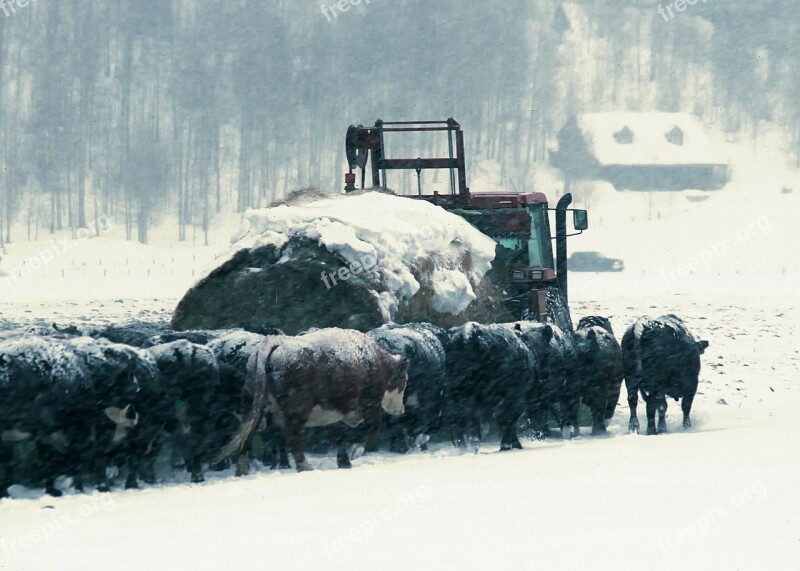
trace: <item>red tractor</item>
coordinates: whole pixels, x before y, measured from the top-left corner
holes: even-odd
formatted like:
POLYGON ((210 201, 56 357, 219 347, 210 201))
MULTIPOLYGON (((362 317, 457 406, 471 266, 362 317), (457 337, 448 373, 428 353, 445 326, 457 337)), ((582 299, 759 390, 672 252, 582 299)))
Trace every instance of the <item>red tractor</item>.
POLYGON ((378 119, 373 127, 349 126, 346 138, 346 153, 350 171, 345 176, 345 191, 356 191, 356 167, 361 169, 361 187, 365 189, 366 163, 371 162, 372 188, 388 188, 387 171, 397 169, 416 170, 418 177, 418 194, 414 198, 428 201, 462 217, 497 243, 496 258, 487 278, 503 296, 504 305, 513 319, 527 319, 553 322, 560 327, 572 330, 572 325, 568 307, 567 268, 567 237, 581 233, 589 227, 586 210, 570 209, 571 195, 566 193, 558 202, 555 209, 549 209, 546 195, 536 192, 530 193, 470 192, 466 182, 463 133, 459 124, 452 118, 445 121, 418 121, 386 122, 378 119), (400 132, 446 132, 449 152, 445 158, 386 158, 385 134, 400 132), (423 194, 420 173, 427 169, 445 169, 450 171, 450 193, 423 194), (572 211, 575 234, 567 234, 567 211, 572 211), (549 211, 555 211, 555 238, 551 234, 549 211), (555 262, 552 244, 554 239, 556 252, 555 262))

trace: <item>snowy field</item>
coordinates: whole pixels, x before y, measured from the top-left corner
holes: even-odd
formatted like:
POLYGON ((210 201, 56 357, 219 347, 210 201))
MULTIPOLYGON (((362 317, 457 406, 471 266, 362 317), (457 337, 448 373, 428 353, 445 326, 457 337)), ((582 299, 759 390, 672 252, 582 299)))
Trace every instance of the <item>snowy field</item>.
MULTIPOLYGON (((699 337, 709 340, 694 410, 695 428, 688 434, 679 429, 680 408, 672 402, 667 416, 672 433, 653 437, 627 434, 627 409, 624 392, 608 438, 581 437, 572 441, 524 442, 525 450, 498 454, 496 442, 486 442, 479 454, 460 453, 447 446, 406 456, 385 453, 358 458, 350 471, 336 470, 334 457, 311 457, 316 473, 259 472, 241 480, 213 473, 204 485, 189 485, 186 478, 141 490, 51 498, 30 490, 23 499, 0 502, 0 570, 84 569, 312 569, 323 568, 452 569, 633 568, 668 569, 796 569, 800 556, 800 433, 794 425, 800 405, 800 356, 796 342, 800 317, 795 296, 622 296, 600 303, 581 290, 613 289, 614 276, 573 274, 574 315, 609 314, 618 333, 639 314, 677 311, 699 337)), ((104 302, 94 307, 110 318, 167 317, 176 299, 104 302)), ((41 307, 0 307, 4 315, 44 317, 43 310, 66 319, 83 315, 85 304, 51 302, 41 307)))
MULTIPOLYGON (((668 415, 669 435, 627 435, 628 413, 624 389, 608 437, 523 442, 525 450, 498 453, 498 442, 485 442, 479 454, 461 453, 445 445, 405 456, 384 453, 358 458, 349 472, 335 469, 335 457, 310 456, 315 473, 257 471, 243 479, 211 473, 207 484, 189 485, 187 475, 172 474, 165 483, 139 490, 46 497, 41 490, 11 489, 17 499, 0 501, 0 570, 97 569, 532 569, 798 569, 800 565, 800 432, 795 424, 800 408, 800 307, 800 275, 796 258, 798 193, 757 196, 753 208, 732 208, 747 196, 734 190, 728 204, 719 195, 690 207, 672 196, 655 224, 644 217, 624 223, 611 198, 599 205, 589 237, 575 238, 570 248, 595 249, 626 260, 626 270, 618 274, 570 274, 572 316, 609 315, 618 337, 638 315, 679 314, 698 338, 708 340, 690 433, 680 429, 680 407, 671 400, 668 415)), ((139 247, 102 237, 59 255, 45 267, 19 275, 21 264, 41 255, 42 243, 19 246, 0 267, 17 271, 18 280, 0 280, 0 320, 25 325, 168 319, 180 296, 222 248, 139 247)))

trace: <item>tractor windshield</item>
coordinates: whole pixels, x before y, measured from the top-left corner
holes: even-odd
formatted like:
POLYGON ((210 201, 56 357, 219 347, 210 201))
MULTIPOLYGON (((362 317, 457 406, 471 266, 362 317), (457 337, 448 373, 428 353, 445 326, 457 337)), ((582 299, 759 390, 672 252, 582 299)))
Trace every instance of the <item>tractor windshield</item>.
POLYGON ((548 213, 546 204, 535 204, 528 208, 531 218, 530 238, 528 244, 529 267, 554 268, 550 227, 548 213))

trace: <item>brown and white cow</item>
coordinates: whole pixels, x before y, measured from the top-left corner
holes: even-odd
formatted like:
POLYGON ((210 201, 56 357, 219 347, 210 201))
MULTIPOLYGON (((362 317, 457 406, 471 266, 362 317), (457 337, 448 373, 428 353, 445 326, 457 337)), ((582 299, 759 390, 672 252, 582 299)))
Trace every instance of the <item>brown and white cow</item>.
MULTIPOLYGON (((351 426, 364 426, 365 448, 376 438, 381 424, 382 409, 393 416, 404 413, 403 399, 409 363, 406 358, 390 354, 365 334, 351 330, 331 328, 315 331, 299 337, 281 336, 267 336, 248 362, 247 378, 243 392, 243 420, 237 433, 223 449, 218 460, 238 453, 237 475, 247 474, 247 456, 251 439, 265 412, 269 412, 277 424, 284 428, 287 441, 298 471, 312 470, 303 453, 303 433, 306 426, 319 426, 342 422, 351 426)), ((349 468, 351 464, 341 435, 336 461, 340 468, 349 468)))

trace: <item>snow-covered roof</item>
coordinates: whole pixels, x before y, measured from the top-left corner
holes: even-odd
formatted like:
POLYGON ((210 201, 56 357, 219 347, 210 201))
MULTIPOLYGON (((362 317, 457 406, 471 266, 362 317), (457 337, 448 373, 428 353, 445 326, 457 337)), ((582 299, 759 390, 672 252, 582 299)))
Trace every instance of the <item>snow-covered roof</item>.
POLYGON ((576 122, 590 153, 602 166, 623 165, 707 165, 728 164, 724 155, 710 139, 704 126, 696 117, 686 113, 626 112, 585 113, 576 117, 576 122))
POLYGON ((244 231, 237 238, 230 255, 244 248, 256 248, 270 244, 280 248, 293 236, 315 240, 329 251, 341 255, 349 264, 361 264, 381 287, 373 291, 385 320, 391 321, 400 303, 413 297, 421 287, 415 275, 424 274, 432 289, 432 306, 437 312, 455 314, 462 312, 477 297, 473 288, 490 268, 495 254, 495 242, 477 230, 462 218, 424 201, 377 192, 351 195, 337 195, 247 212, 244 231))

